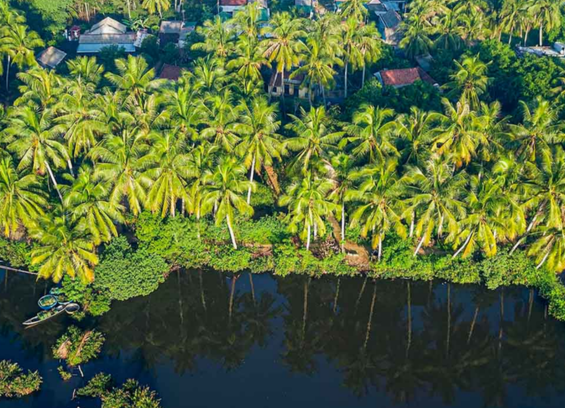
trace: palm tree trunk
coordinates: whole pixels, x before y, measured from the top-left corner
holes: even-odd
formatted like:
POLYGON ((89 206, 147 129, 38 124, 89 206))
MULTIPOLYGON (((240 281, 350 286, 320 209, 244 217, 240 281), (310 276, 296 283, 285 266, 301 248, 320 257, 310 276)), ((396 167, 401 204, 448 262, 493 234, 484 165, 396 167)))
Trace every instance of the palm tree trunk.
POLYGON ((341 213, 342 220, 341 218, 341 247, 343 252, 345 251, 344 247, 345 243, 345 205, 343 202, 342 206, 341 213))
POLYGON ((303 314, 303 320, 301 336, 301 344, 300 348, 302 349, 305 339, 305 334, 307 322, 308 300, 308 296, 310 280, 312 278, 308 278, 304 285, 304 293, 303 314))
POLYGON ((476 306, 474 314, 470 327, 467 341, 467 345, 469 345, 471 341, 472 336, 478 315, 479 311, 479 306, 476 306))
POLYGON ((542 260, 536 267, 536 269, 540 269, 543 265, 547 259, 551 251, 551 248, 549 248, 546 253, 542 260))
POLYGON ((173 193, 171 196, 170 208, 171 216, 174 217, 175 217, 176 213, 175 209, 176 207, 176 199, 173 193))
POLYGON ((254 285, 252 274, 253 273, 249 272, 249 277, 250 285, 251 289, 252 299, 254 306, 256 305, 256 299, 254 285))
POLYGON ((379 236, 378 249, 378 262, 382 261, 381 260, 382 254, 382 238, 383 237, 379 236))
POLYGON ((75 177, 74 174, 72 163, 70 159, 71 158, 67 159, 67 162, 71 176, 74 178, 75 177))
POLYGON ((340 283, 341 277, 338 277, 337 285, 333 305, 333 313, 336 314, 337 310, 338 301, 340 289, 340 283))
POLYGON ((424 241, 425 235, 425 233, 420 240, 418 245, 415 250, 413 256, 415 257, 418 253, 419 252, 424 241))
POLYGON ((306 248, 308 251, 310 247, 310 243, 311 227, 309 223, 307 226, 307 241, 306 248))
POLYGON ((345 64, 344 79, 344 95, 346 99, 348 95, 348 67, 349 65, 348 60, 345 64))
POLYGON ((233 230, 229 216, 226 217, 226 218, 229 231, 232 243, 234 249, 237 249, 237 245, 234 232, 233 230))
POLYGON ((452 259, 457 257, 462 250, 466 247, 471 238, 473 234, 474 233, 469 233, 469 234, 466 240, 462 246, 453 256, 452 259))
POLYGON ((11 59, 10 55, 7 56, 6 71, 6 89, 7 93, 9 89, 9 77, 10 71, 11 59))
POLYGON ((540 20, 539 38, 539 46, 542 47, 543 45, 543 20, 540 20))
POLYGON ((251 168, 249 182, 250 180, 250 185, 248 189, 247 200, 247 204, 250 204, 252 190, 252 186, 254 175, 256 159, 256 154, 254 154, 253 157, 251 168))
POLYGON ((128 19, 132 20, 131 19, 131 0, 127 0, 127 5, 128 15, 128 19))
POLYGON ((229 322, 231 323, 232 314, 233 310, 233 305, 235 290, 235 284, 237 279, 235 275, 235 273, 233 277, 232 276, 232 281, 231 286, 228 312, 229 322))
POLYGON ((63 199, 59 189, 58 184, 53 174, 48 162, 47 161, 45 162, 46 168, 53 183, 58 195, 61 202, 62 203, 63 203, 63 199))
POLYGON ((207 310, 206 303, 205 295, 203 286, 202 269, 199 269, 199 282, 201 298, 202 305, 204 310, 207 310))
POLYGON ((370 336, 371 325, 373 316, 374 309, 376 297, 376 290, 377 286, 376 283, 373 283, 374 287, 371 303, 370 308, 369 316, 366 329, 365 342, 364 340, 363 350, 366 350, 367 346, 370 336))

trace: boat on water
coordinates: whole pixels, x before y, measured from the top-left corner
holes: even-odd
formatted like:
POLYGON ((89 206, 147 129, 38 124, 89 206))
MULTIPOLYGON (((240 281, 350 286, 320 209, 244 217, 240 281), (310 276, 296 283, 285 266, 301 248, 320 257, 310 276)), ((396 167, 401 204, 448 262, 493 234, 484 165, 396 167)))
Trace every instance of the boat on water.
POLYGON ((49 310, 54 308, 58 304, 58 300, 57 297, 51 294, 49 294, 42 297, 38 300, 38 306, 43 310, 49 310))
POLYGON ((35 316, 23 322, 23 326, 33 326, 46 321, 64 312, 68 314, 72 314, 77 312, 80 310, 80 306, 76 303, 68 303, 66 304, 61 304, 49 310, 44 310, 40 312, 35 316))

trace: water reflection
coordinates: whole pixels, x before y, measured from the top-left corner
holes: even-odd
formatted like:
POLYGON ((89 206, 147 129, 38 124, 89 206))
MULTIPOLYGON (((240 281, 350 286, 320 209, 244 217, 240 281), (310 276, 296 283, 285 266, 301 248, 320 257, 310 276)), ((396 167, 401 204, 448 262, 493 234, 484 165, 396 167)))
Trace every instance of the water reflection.
MULTIPOLYGON (((346 399, 336 385, 346 387, 350 406, 396 405, 416 402, 424 406, 521 406, 525 398, 534 406, 563 406, 565 393, 564 336, 563 325, 548 318, 545 308, 528 289, 512 288, 496 291, 437 283, 372 281, 362 278, 332 278, 314 279, 303 276, 276 278, 248 275, 230 276, 212 271, 175 272, 152 296, 114 304, 112 311, 97 321, 82 322, 86 325, 95 325, 106 334, 105 369, 110 371, 130 365, 157 378, 167 365, 172 365, 174 373, 167 374, 168 381, 219 381, 218 387, 227 386, 223 381, 245 375, 252 385, 263 387, 263 391, 288 403, 288 395, 277 394, 285 382, 306 384, 306 392, 324 396, 326 406, 343 406, 344 400, 332 399, 332 394, 346 399), (280 384, 263 381, 261 377, 287 372, 280 384), (213 369, 226 373, 223 378, 213 369)), ((43 284, 35 285, 28 277, 10 277, 0 290, 0 347, 15 335, 33 367, 49 360, 50 347, 69 321, 61 320, 43 325, 40 330, 23 330, 20 323, 35 312, 35 301, 45 289, 43 284)), ((172 397, 167 400, 168 390, 156 387, 166 401, 176 401, 172 397)), ((193 397, 198 400, 198 390, 192 389, 193 397)), ((45 386, 57 390, 57 382, 45 386)), ((170 407, 183 406, 171 402, 170 407)))

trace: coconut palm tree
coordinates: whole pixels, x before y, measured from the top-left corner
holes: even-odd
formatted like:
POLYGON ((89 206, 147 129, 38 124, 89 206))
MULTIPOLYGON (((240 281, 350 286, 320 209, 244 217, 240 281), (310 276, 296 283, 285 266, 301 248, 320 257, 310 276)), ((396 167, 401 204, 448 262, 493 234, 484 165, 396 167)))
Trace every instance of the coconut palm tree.
POLYGON ((0 160, 0 223, 4 236, 13 238, 21 226, 31 226, 39 217, 44 215, 44 210, 47 206, 47 201, 44 193, 41 188, 40 179, 34 174, 18 173, 14 167, 10 157, 2 157, 0 160))
POLYGON ((434 139, 432 150, 442 155, 449 156, 454 163, 458 167, 468 164, 475 155, 480 145, 486 142, 484 134, 477 129, 477 121, 475 112, 471 110, 470 106, 462 100, 453 105, 445 97, 442 101, 445 108, 445 114, 438 117, 439 119, 439 125, 435 131, 436 135, 434 139))
POLYGON ((170 0, 143 0, 141 7, 149 12, 149 14, 153 14, 158 13, 160 18, 163 19, 163 12, 169 10, 171 6, 170 0))
POLYGON ((238 76, 243 79, 245 89, 247 90, 250 85, 257 86, 258 83, 262 83, 261 67, 270 65, 267 59, 264 57, 263 52, 256 44, 256 38, 252 39, 246 36, 240 36, 236 45, 236 52, 237 56, 226 64, 226 68, 229 70, 235 70, 238 76))
POLYGON ((362 57, 361 63, 362 69, 362 87, 364 86, 366 74, 367 65, 376 63, 382 55, 382 42, 380 39, 380 33, 374 23, 368 23, 357 29, 357 35, 356 46, 362 57))
POLYGON ((409 235, 414 234, 418 241, 414 256, 418 254, 422 246, 427 246, 433 237, 443 238, 444 227, 447 234, 447 240, 452 239, 459 231, 458 221, 465 216, 465 205, 461 200, 463 191, 467 182, 465 173, 461 172, 456 173, 452 165, 437 156, 433 156, 428 161, 417 167, 409 167, 402 181, 406 184, 405 191, 409 204, 406 214, 413 220, 409 235))
POLYGON ((342 31, 341 46, 343 50, 344 78, 344 95, 346 99, 348 95, 348 75, 350 66, 355 67, 364 65, 364 57, 359 47, 359 20, 354 17, 349 17, 343 26, 342 31))
POLYGON ((346 233, 346 197, 348 193, 354 186, 354 180, 353 176, 355 173, 354 166, 354 162, 351 156, 345 153, 339 153, 331 158, 332 171, 330 172, 335 186, 330 195, 330 199, 336 202, 341 208, 341 212, 340 216, 341 220, 341 240, 342 250, 344 250, 344 246, 346 233))
POLYGON ((70 160, 66 149, 54 127, 52 113, 48 111, 38 112, 26 106, 13 110, 8 119, 8 127, 5 132, 10 136, 8 150, 14 153, 19 160, 18 171, 30 168, 35 174, 44 175, 47 171, 61 201, 63 201, 53 170, 55 168, 64 167, 70 160))
POLYGON ((207 214, 214 210, 214 214, 216 225, 220 226, 225 219, 229 232, 234 250, 237 249, 237 244, 233 226, 237 212, 245 216, 253 216, 253 209, 245 200, 242 196, 248 189, 250 185, 253 186, 245 177, 246 170, 244 166, 238 163, 236 158, 226 158, 222 159, 215 169, 204 177, 204 182, 205 186, 201 210, 203 215, 207 214))
POLYGON ((424 162, 429 155, 429 147, 432 143, 433 139, 434 122, 435 124, 441 116, 434 112, 426 112, 416 107, 412 107, 409 114, 400 115, 396 120, 397 125, 395 131, 400 137, 399 143, 402 157, 402 163, 416 164, 424 162))
POLYGON ((296 181, 289 186, 285 194, 280 197, 279 202, 280 206, 288 206, 288 214, 285 221, 289 223, 289 231, 293 233, 299 232, 300 238, 306 242, 306 249, 309 251, 312 238, 316 239, 318 235, 323 236, 326 234, 326 225, 325 221, 326 217, 339 210, 339 206, 332 202, 328 196, 334 187, 334 182, 325 178, 316 178, 309 170, 301 179, 296 181))
POLYGON ((562 0, 537 0, 531 4, 531 13, 537 18, 535 18, 539 25, 539 47, 543 46, 543 41, 544 27, 548 32, 554 28, 561 26, 562 22, 562 11, 564 3, 562 0))
POLYGON ((312 108, 308 113, 301 107, 301 117, 290 115, 292 122, 287 125, 287 128, 293 132, 295 136, 287 139, 286 144, 289 150, 298 152, 290 166, 291 171, 300 170, 304 176, 315 167, 324 166, 328 164, 327 155, 329 152, 335 150, 337 141, 342 137, 343 132, 334 132, 327 126, 328 118, 324 107, 312 108))
POLYGON ((235 39, 235 31, 233 25, 224 24, 220 16, 216 16, 213 20, 206 20, 202 26, 197 28, 197 33, 203 37, 203 42, 193 44, 191 49, 204 51, 209 54, 211 54, 220 59, 225 59, 233 52, 233 42, 235 39))
POLYGON ((503 2, 502 8, 500 14, 500 27, 498 28, 499 36, 499 41, 500 41, 503 31, 506 31, 509 35, 508 44, 512 44, 512 40, 516 29, 519 25, 520 19, 520 14, 523 1, 521 0, 507 0, 503 2))
POLYGON ((336 65, 342 65, 342 61, 339 58, 324 52, 320 44, 311 37, 303 47, 303 57, 304 63, 290 75, 291 79, 303 74, 305 78, 302 85, 306 86, 308 90, 309 105, 312 106, 312 99, 314 87, 319 88, 325 103, 325 90, 335 86, 335 78, 336 72, 333 67, 336 65))
POLYGON ((445 8, 445 12, 440 16, 436 26, 436 30, 439 35, 434 42, 435 47, 442 49, 456 51, 460 49, 464 44, 461 37, 461 29, 460 22, 462 6, 459 6, 452 9, 447 7, 445 8))
POLYGON ((239 123, 239 106, 233 106, 233 98, 232 94, 228 89, 224 89, 220 94, 209 96, 202 109, 201 114, 201 121, 203 128, 200 132, 200 138, 207 140, 213 140, 213 143, 220 147, 227 153, 231 153, 240 139, 236 131, 239 123))
POLYGON ((19 88, 20 95, 13 104, 16 106, 29 106, 43 111, 49 108, 60 100, 62 94, 65 89, 65 85, 63 79, 52 70, 47 70, 37 67, 24 72, 17 73, 19 80, 23 83, 19 88))
POLYGON ((401 183, 397 174, 397 162, 389 158, 385 163, 367 166, 352 176, 360 183, 357 189, 349 191, 346 195, 346 200, 355 202, 355 209, 351 216, 351 227, 361 226, 361 232, 362 238, 372 234, 372 249, 378 249, 378 260, 381 261, 383 244, 386 235, 393 229, 402 238, 406 237, 406 228, 402 221, 402 216, 405 206, 401 197, 402 192, 401 183))
POLYGON ((34 49, 44 45, 43 41, 35 31, 28 31, 27 26, 20 24, 16 24, 9 27, 2 36, 2 48, 7 57, 6 62, 6 69, 5 73, 6 83, 6 91, 9 91, 9 84, 10 68, 14 63, 20 70, 26 66, 33 66, 37 65, 34 54, 34 49))
POLYGON ((155 214, 159 210, 163 218, 169 213, 173 218, 176 214, 176 207, 179 199, 185 202, 187 181, 191 174, 189 167, 189 155, 185 153, 186 145, 183 135, 172 132, 155 132, 150 139, 151 149, 148 154, 140 159, 140 167, 147 169, 142 173, 141 180, 142 184, 150 185, 147 194, 146 207, 155 214))
POLYGON ((188 153, 189 159, 187 165, 187 170, 191 179, 187 189, 187 211, 191 214, 195 214, 198 221, 201 217, 201 212, 202 200, 204 192, 204 181, 213 166, 215 155, 218 151, 218 147, 206 141, 203 141, 188 153))
POLYGON ((342 16, 345 20, 351 19, 355 20, 358 24, 364 21, 368 17, 369 12, 365 5, 369 0, 345 0, 342 4, 339 11, 342 16))
POLYGON ((95 245, 110 241, 113 237, 118 235, 115 223, 123 223, 124 219, 122 215, 124 208, 120 205, 109 200, 110 194, 110 184, 106 181, 94 181, 92 169, 87 166, 83 166, 79 170, 77 178, 73 182, 64 195, 64 206, 71 215, 71 220, 79 228, 89 232, 95 245))
POLYGON ((84 83, 93 85, 96 87, 99 83, 102 77, 104 71, 104 67, 96 62, 96 57, 92 56, 91 57, 83 56, 68 61, 67 64, 70 73, 76 80, 81 79, 84 83))
POLYGON ((368 156, 369 163, 384 163, 389 155, 398 156, 399 154, 392 141, 394 134, 397 129, 397 125, 395 121, 389 120, 395 115, 392 109, 376 107, 371 105, 362 107, 360 111, 356 112, 353 116, 352 124, 345 128, 346 133, 350 135, 346 140, 354 145, 352 152, 353 156, 359 159, 363 159, 368 156))
POLYGON ((230 78, 223 66, 223 61, 219 59, 207 57, 208 58, 201 58, 196 61, 194 69, 194 80, 195 86, 197 86, 201 93, 203 93, 208 96, 217 93, 224 88, 230 78))
POLYGON ((554 144, 562 142, 564 137, 562 124, 557 119, 557 112, 550 102, 538 97, 531 107, 521 100, 520 105, 522 109, 523 119, 521 124, 510 124, 509 126, 511 141, 511 146, 515 148, 517 156, 525 160, 534 161, 537 155, 548 149, 554 144))
POLYGON ((417 56, 429 53, 433 46, 433 41, 430 37, 431 31, 431 25, 425 15, 419 14, 415 12, 410 12, 405 20, 401 24, 401 29, 403 33, 403 37, 399 44, 409 58, 413 59, 417 56))
POLYGON ((302 20, 293 18, 286 11, 281 13, 275 13, 272 17, 269 24, 263 28, 261 33, 265 38, 263 42, 264 55, 270 63, 276 63, 276 75, 281 79, 281 83, 284 83, 285 74, 298 65, 301 60, 300 52, 303 48, 301 38, 305 36, 302 20))
POLYGON ((55 282, 59 282, 66 274, 73 278, 77 276, 84 282, 92 282, 94 278, 94 267, 98 262, 94 242, 84 229, 71 222, 70 217, 56 213, 40 219, 37 225, 30 229, 30 235, 38 242, 31 253, 31 264, 39 266, 39 276, 46 279, 50 278, 55 282))
POLYGON ((124 102, 130 103, 137 107, 143 106, 146 98, 150 96, 150 91, 156 88, 161 82, 155 79, 155 74, 154 69, 150 69, 146 60, 142 57, 135 57, 130 55, 125 59, 119 59, 115 61, 118 73, 107 72, 105 76, 122 94, 124 102))
POLYGON ((462 63, 455 61, 456 68, 456 72, 450 76, 452 81, 444 86, 451 91, 447 94, 451 98, 455 98, 459 97, 463 104, 468 104, 472 110, 477 110, 480 105, 479 97, 486 93, 489 80, 487 76, 487 64, 481 61, 478 56, 473 57, 467 57, 463 59, 462 63))
POLYGON ((276 119, 277 113, 276 105, 270 105, 266 99, 262 97, 258 97, 247 103, 243 103, 241 111, 241 123, 237 127, 238 132, 241 136, 241 141, 235 149, 237 155, 243 158, 243 162, 246 168, 250 169, 249 178, 250 185, 248 189, 247 198, 247 204, 250 204, 251 200, 252 186, 255 172, 260 175, 262 170, 266 166, 271 167, 275 159, 280 161, 285 153, 285 146, 281 140, 281 136, 276 133, 280 126, 280 122, 276 119))

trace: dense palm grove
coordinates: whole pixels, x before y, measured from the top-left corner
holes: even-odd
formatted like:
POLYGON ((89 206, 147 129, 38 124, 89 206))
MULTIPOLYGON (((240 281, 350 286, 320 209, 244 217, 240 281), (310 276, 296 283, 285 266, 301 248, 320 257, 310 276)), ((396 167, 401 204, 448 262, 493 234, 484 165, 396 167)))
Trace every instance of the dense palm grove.
MULTIPOLYGON (((2 2, 0 15, 5 71, 18 67, 19 95, 2 115, 0 178, 0 223, 6 238, 33 240, 32 264, 37 265, 41 276, 59 281, 65 274, 93 281, 99 246, 117 236, 120 225, 131 225, 144 210, 165 217, 210 217, 228 229, 226 240, 238 249, 238 223, 254 215, 253 194, 267 185, 276 197, 289 231, 298 235, 304 248, 311 249, 329 235, 328 222, 334 217, 341 222, 342 245, 350 228, 371 245, 377 263, 389 239, 394 236, 413 242, 413 256, 433 250, 450 251, 453 257, 493 256, 503 247, 512 252, 524 249, 537 265, 559 273, 565 266, 565 156, 559 106, 541 97, 521 103, 517 116, 504 116, 499 101, 486 102, 487 64, 474 56, 463 56, 444 88, 441 112, 414 108, 402 115, 389 108, 364 103, 348 119, 327 106, 326 93, 340 80, 347 95, 348 75, 356 71, 363 85, 371 67, 385 50, 373 23, 367 23, 367 11, 361 1, 349 0, 338 13, 327 13, 310 19, 296 18, 286 12, 274 13, 268 25, 260 23, 258 9, 253 3, 226 23, 217 17, 198 28, 202 41, 192 45, 193 50, 206 53, 175 83, 158 80, 143 56, 120 59, 107 71, 91 56, 68 61, 68 76, 35 67, 33 50, 43 41, 25 26, 24 18, 2 2), (264 89, 263 77, 269 69, 278 77, 304 75, 309 100, 294 110, 283 96, 279 102, 264 89)), ((560 10, 555 1, 505 2, 499 14, 488 14, 484 2, 435 2, 418 0, 410 4, 401 45, 409 58, 436 47, 460 47, 519 30, 526 38, 530 29, 558 30, 560 10)))

